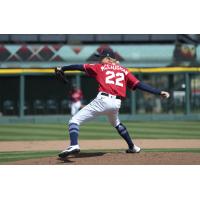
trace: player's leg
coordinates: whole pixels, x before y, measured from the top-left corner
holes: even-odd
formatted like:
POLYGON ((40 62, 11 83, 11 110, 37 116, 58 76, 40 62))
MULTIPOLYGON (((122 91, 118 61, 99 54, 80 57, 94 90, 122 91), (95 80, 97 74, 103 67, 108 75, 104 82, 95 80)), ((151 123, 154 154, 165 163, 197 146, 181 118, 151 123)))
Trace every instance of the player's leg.
POLYGON ((133 143, 128 131, 124 124, 121 123, 119 119, 118 111, 114 111, 114 112, 108 114, 108 118, 112 126, 115 127, 121 137, 125 140, 128 145, 128 150, 125 152, 130 153, 136 153, 140 152, 140 148, 138 147, 133 143))
POLYGON ((79 111, 70 119, 68 127, 69 127, 70 144, 69 148, 66 149, 59 154, 59 157, 63 158, 69 155, 69 154, 76 153, 80 151, 80 148, 78 144, 79 126, 83 123, 87 121, 91 120, 98 115, 100 115, 104 110, 103 106, 101 106, 101 102, 95 99, 91 103, 84 107, 79 111))
POLYGON ((79 126, 83 123, 92 119, 97 116, 98 113, 88 104, 88 105, 84 107, 84 108, 79 111, 70 119, 68 127, 69 127, 69 133, 71 144, 69 145, 77 145, 78 143, 79 126))
POLYGON ((72 116, 75 115, 76 111, 76 105, 77 104, 73 103, 71 105, 71 114, 72 116))
POLYGON ((108 118, 112 126, 115 127, 121 137, 125 140, 128 145, 129 148, 133 148, 134 145, 126 128, 120 121, 118 116, 118 112, 116 111, 117 112, 113 112, 108 114, 108 118))
POLYGON ((104 108, 105 107, 101 106, 101 102, 96 99, 93 100, 93 101, 86 106, 84 107, 73 116, 72 117, 69 122, 69 130, 70 140, 73 141, 73 145, 77 145, 78 144, 78 140, 79 126, 83 123, 87 121, 89 121, 93 119, 97 116, 101 114, 104 110, 104 108), (74 131, 75 130, 77 131, 74 131))
POLYGON ((78 153, 80 152, 80 148, 78 144, 78 137, 79 131, 79 127, 76 123, 72 123, 70 124, 69 125, 69 130, 70 142, 70 146, 59 154, 60 159, 61 158, 64 158, 69 155, 72 154, 78 153))

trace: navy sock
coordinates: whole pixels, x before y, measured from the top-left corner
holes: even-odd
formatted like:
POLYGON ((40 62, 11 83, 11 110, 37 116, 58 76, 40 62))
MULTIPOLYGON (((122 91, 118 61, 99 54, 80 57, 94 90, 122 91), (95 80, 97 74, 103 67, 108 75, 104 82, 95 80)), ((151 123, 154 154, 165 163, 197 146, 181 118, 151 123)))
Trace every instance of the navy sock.
POLYGON ((78 143, 78 138, 79 130, 79 126, 77 124, 73 123, 69 124, 69 131, 70 141, 70 145, 77 145, 78 143))
POLYGON ((129 149, 132 149, 134 145, 126 128, 121 122, 119 125, 115 127, 122 138, 127 142, 129 149))

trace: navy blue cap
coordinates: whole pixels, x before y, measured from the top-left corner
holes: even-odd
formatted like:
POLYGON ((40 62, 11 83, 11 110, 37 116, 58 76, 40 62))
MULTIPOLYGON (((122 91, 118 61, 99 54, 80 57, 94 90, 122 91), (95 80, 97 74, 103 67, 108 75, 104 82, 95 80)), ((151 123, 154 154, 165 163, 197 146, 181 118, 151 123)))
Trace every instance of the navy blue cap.
POLYGON ((116 58, 115 54, 112 49, 106 48, 107 49, 102 49, 100 53, 94 55, 96 55, 96 56, 101 58, 101 59, 106 57, 110 57, 111 58, 116 59, 116 58))

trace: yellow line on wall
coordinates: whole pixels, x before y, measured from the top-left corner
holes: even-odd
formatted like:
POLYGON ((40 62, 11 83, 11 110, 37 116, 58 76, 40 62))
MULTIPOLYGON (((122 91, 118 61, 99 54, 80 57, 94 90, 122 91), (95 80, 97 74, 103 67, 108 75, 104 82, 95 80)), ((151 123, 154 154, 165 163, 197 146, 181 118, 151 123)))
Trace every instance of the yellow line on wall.
POLYGON ((162 68, 129 68, 130 71, 133 72, 151 73, 160 73, 164 72, 162 73, 167 72, 200 72, 200 66, 199 68, 195 67, 164 67, 162 68))
MULTIPOLYGON (((52 73, 50 74, 54 73, 54 69, 0 69, 0 74, 29 74, 40 73, 38 74, 45 73, 52 73)), ((79 71, 68 71, 68 73, 79 73, 79 71)))
MULTIPOLYGON (((200 72, 200 66, 199 68, 197 67, 164 67, 160 68, 128 68, 130 72, 143 73, 158 73, 181 72, 200 72)), ((50 73, 50 74, 54 73, 54 69, 23 69, 17 68, 15 69, 0 69, 0 74, 34 74, 36 73, 41 74, 50 73)), ((72 74, 77 73, 82 73, 78 71, 68 71, 66 72, 72 74)))

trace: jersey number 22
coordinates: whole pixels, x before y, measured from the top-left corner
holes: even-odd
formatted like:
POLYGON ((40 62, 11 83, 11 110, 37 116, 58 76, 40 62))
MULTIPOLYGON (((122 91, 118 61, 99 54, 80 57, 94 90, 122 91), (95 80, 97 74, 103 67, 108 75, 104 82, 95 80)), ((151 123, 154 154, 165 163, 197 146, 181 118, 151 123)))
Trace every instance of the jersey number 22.
POLYGON ((118 86, 123 87, 123 85, 122 81, 124 81, 124 74, 119 72, 115 74, 116 73, 112 71, 108 71, 106 72, 107 78, 106 76, 105 82, 108 84, 114 84, 118 86), (116 77, 116 78, 114 82, 113 78, 116 77))

